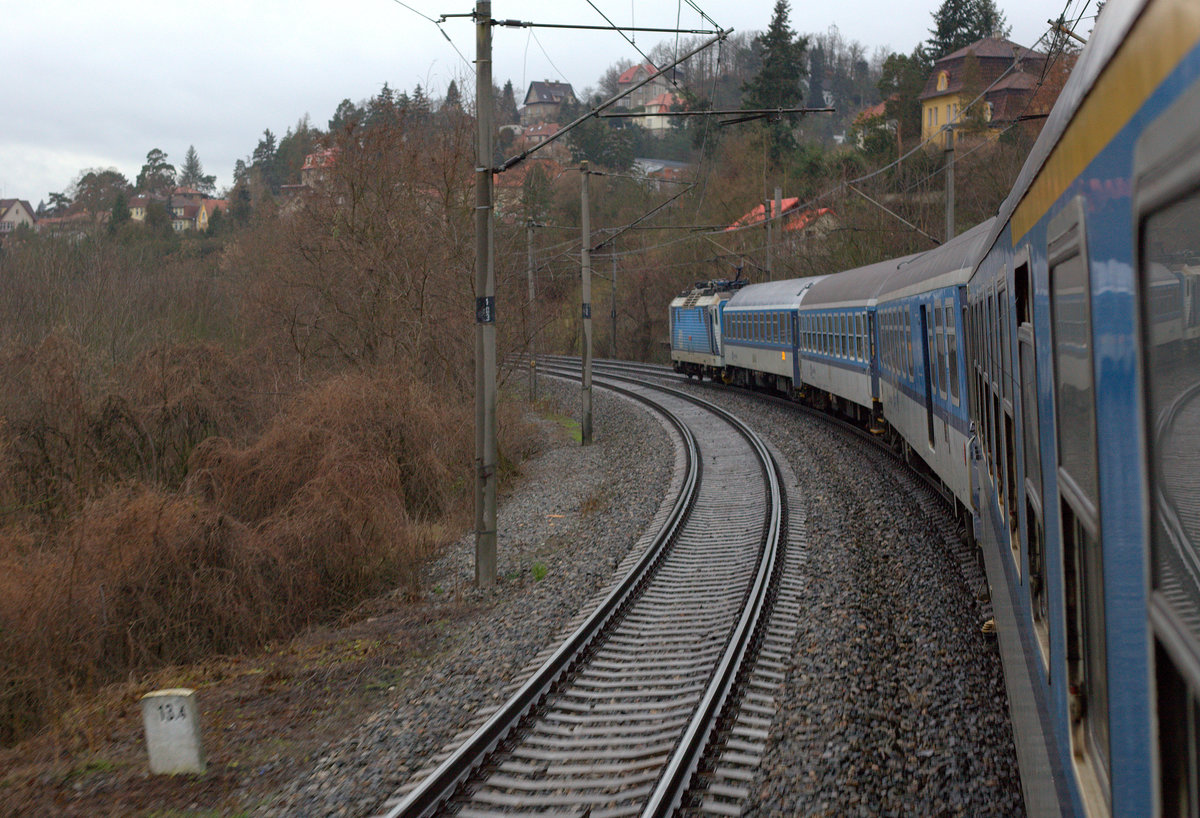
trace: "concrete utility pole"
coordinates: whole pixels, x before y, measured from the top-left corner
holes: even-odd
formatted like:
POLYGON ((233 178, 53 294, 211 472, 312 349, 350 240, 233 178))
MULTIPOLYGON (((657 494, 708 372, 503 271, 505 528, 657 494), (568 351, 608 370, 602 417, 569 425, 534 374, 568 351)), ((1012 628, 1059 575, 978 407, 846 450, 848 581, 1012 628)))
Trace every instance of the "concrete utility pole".
POLYGON ((582 233, 581 272, 582 330, 582 404, 581 441, 582 445, 590 445, 593 441, 592 418, 592 338, 591 301, 590 223, 588 189, 589 163, 585 159, 581 164, 581 211, 582 233))
POLYGON ((492 117, 491 0, 477 0, 474 16, 477 28, 476 85, 477 147, 475 174, 476 178, 475 235, 476 240, 475 285, 476 336, 475 340, 476 410, 476 473, 475 496, 476 548, 476 585, 487 589, 495 584, 497 567, 497 491, 495 285, 493 250, 494 211, 492 205, 493 164, 492 117))
POLYGON ((954 130, 948 126, 945 132, 946 136, 945 147, 945 167, 946 173, 945 188, 945 241, 952 239, 955 235, 954 145, 954 130))
POLYGON ((771 200, 764 200, 764 217, 766 232, 766 255, 765 264, 768 280, 770 280, 773 266, 772 233, 771 211, 772 207, 771 200))
POLYGON ((535 337, 536 329, 536 297, 534 271, 533 234, 534 223, 531 218, 527 223, 526 237, 527 241, 527 260, 529 316, 527 332, 527 352, 529 356, 529 378, 530 400, 536 400, 537 394, 537 371, 535 337))
MULTIPOLYGON (((778 219, 778 221, 773 221, 775 228, 772 232, 782 246, 783 221, 782 220, 782 194, 780 186, 774 189, 774 206, 772 215, 773 219, 778 219)), ((774 257, 774 251, 772 251, 772 260, 774 257)), ((772 276, 774 271, 772 266, 771 270, 772 276)))
POLYGON ((611 255, 612 263, 611 296, 611 358, 616 359, 617 354, 617 260, 614 246, 614 251, 611 255))

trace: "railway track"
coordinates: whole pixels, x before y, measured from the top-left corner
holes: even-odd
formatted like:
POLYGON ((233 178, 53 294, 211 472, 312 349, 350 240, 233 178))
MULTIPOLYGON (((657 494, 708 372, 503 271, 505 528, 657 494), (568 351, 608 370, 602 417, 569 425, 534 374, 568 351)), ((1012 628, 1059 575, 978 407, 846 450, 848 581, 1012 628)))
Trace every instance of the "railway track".
MULTIPOLYGON (((898 468, 909 476, 905 489, 911 501, 925 512, 937 528, 945 546, 953 555, 966 581, 979 597, 984 620, 992 618, 990 595, 981 553, 968 539, 964 526, 970 525, 969 521, 956 519, 957 511, 953 498, 948 489, 928 469, 920 468, 902 452, 893 447, 883 438, 875 436, 860 426, 841 418, 775 394, 755 392, 755 396, 816 418, 882 453, 898 468), (935 513, 935 507, 949 515, 935 513)), ((666 382, 687 383, 693 380, 665 365, 602 359, 595 362, 596 372, 658 378, 666 382)), ((712 388, 744 393, 745 388, 710 382, 712 388)), ((558 362, 576 360, 564 356, 550 358, 558 362)))
MULTIPOLYGON (((514 694, 427 776, 385 805, 385 816, 550 814, 583 816, 666 815, 682 807, 699 814, 739 814, 744 803, 774 715, 773 690, 781 682, 796 616, 796 565, 803 560, 802 541, 789 514, 779 467, 762 441, 739 420, 714 405, 669 387, 654 386, 615 374, 598 377, 594 383, 653 406, 671 420, 685 451, 686 477, 660 532, 628 573, 514 694), (799 543, 788 549, 789 529, 799 543)), ((541 371, 565 376, 579 371, 577 365, 550 364, 541 371)))

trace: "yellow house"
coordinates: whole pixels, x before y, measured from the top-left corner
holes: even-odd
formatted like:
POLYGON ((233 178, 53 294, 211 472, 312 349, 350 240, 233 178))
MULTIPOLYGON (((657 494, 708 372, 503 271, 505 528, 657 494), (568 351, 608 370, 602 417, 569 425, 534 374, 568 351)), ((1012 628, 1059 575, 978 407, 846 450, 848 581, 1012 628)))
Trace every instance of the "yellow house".
POLYGON ((1036 89, 1037 81, 1045 63, 1046 55, 1033 51, 1003 38, 989 37, 951 53, 935 62, 933 70, 919 99, 922 105, 922 140, 933 139, 933 144, 944 148, 946 127, 962 124, 970 104, 982 93, 984 97, 975 102, 977 118, 989 124, 989 136, 993 137, 1021 114, 1036 89))

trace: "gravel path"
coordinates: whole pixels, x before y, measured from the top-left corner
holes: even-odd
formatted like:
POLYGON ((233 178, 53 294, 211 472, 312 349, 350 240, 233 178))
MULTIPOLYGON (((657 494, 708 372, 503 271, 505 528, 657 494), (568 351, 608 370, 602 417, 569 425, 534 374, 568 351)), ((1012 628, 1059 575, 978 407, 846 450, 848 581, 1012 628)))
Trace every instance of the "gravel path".
MULTIPOLYGON (((652 520, 673 478, 674 448, 663 424, 641 407, 597 389, 594 398, 594 445, 584 448, 567 439, 524 467, 518 486, 500 501, 498 515, 498 585, 490 592, 474 589, 474 537, 464 538, 430 569, 425 585, 445 622, 441 640, 427 646, 427 663, 397 678, 390 705, 358 726, 348 726, 347 736, 331 743, 315 764, 283 797, 258 813, 266 816, 370 815, 451 740, 500 704, 540 651, 551 645, 583 605, 603 588, 652 520)), ((579 385, 542 377, 542 394, 552 394, 572 417, 578 415, 579 385)), ((563 439, 563 427, 546 420, 546 434, 563 439)))

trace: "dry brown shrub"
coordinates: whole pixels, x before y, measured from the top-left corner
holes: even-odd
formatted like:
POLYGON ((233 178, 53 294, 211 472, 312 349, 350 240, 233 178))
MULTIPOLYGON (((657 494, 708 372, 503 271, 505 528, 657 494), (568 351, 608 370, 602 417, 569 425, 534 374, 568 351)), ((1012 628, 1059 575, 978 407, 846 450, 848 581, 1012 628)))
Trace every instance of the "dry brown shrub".
POLYGON ((73 689, 110 681, 135 669, 185 661, 253 643, 278 630, 290 600, 280 592, 278 559, 254 532, 211 507, 141 487, 121 487, 88 505, 53 546, 29 549, 0 534, 0 560, 4 568, 0 586, 0 740, 8 742, 39 726, 73 689))
POLYGON ((101 496, 116 482, 132 480, 176 488, 183 479, 193 447, 212 434, 225 434, 240 440, 248 439, 262 424, 265 403, 257 395, 255 384, 263 377, 248 353, 235 357, 216 345, 200 342, 159 347, 141 354, 131 363, 103 376, 84 350, 63 336, 50 335, 35 347, 9 346, 0 352, 0 510, 23 517, 36 516, 45 524, 59 524, 78 511, 89 498, 101 496))
POLYGON ((272 422, 258 441, 242 450, 222 439, 210 439, 198 446, 191 460, 189 485, 240 519, 255 525, 273 516, 288 516, 313 502, 322 502, 322 485, 335 497, 344 489, 355 491, 368 482, 391 494, 391 503, 400 519, 439 519, 455 506, 454 484, 471 462, 472 429, 469 408, 458 398, 437 392, 431 387, 395 376, 351 373, 334 377, 302 395, 272 422))
POLYGON ((50 335, 36 346, 14 346, 0 350, 0 417, 4 418, 5 443, 0 482, 5 512, 31 511, 51 520, 71 509, 78 508, 91 487, 100 483, 102 467, 89 444, 89 419, 99 378, 79 347, 62 336, 50 335))

